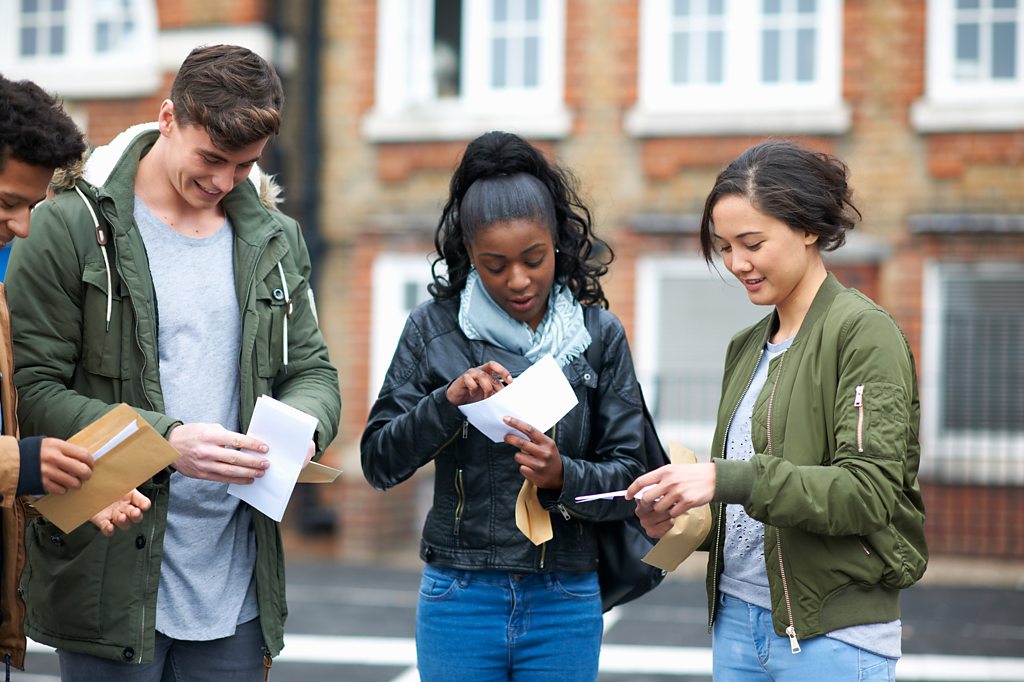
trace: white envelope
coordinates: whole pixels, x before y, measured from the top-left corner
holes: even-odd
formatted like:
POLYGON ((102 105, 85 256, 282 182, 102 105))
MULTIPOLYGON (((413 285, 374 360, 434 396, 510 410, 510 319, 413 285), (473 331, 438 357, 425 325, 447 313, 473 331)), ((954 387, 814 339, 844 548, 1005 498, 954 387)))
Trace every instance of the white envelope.
POLYGON ((525 437, 522 433, 506 424, 502 419, 506 416, 516 417, 545 433, 577 404, 578 400, 571 386, 551 354, 543 357, 526 370, 509 385, 485 400, 460 406, 459 410, 465 415, 471 424, 496 443, 503 442, 505 435, 512 433, 525 437))

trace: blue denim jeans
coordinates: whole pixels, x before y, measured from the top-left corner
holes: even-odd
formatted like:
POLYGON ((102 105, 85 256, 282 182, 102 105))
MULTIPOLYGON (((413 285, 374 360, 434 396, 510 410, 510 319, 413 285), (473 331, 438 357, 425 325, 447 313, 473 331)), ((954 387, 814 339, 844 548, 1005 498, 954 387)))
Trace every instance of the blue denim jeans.
POLYGON ((99 680, 116 680, 120 682, 251 682, 264 679, 264 643, 259 617, 237 626, 235 635, 209 641, 189 641, 172 639, 156 632, 154 661, 144 664, 128 663, 57 649, 62 682, 95 682, 99 680))
POLYGON ((800 641, 801 652, 793 655, 788 637, 776 635, 773 629, 770 611, 725 594, 720 594, 712 635, 713 675, 714 682, 755 682, 759 681, 818 682, 825 680, 832 682, 894 682, 896 659, 880 656, 826 636, 819 636, 800 641))
POLYGON ((534 682, 593 682, 597 675, 603 624, 599 586, 596 573, 515 574, 504 571, 466 571, 426 565, 422 575, 416 621, 417 658, 422 682, 483 682, 516 680, 534 682))

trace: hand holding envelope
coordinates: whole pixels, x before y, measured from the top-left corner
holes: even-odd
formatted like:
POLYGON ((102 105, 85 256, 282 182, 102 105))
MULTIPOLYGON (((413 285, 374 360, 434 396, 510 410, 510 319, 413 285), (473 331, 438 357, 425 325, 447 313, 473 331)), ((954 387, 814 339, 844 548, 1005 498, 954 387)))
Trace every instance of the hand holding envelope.
MULTIPOLYGON (((528 425, 542 433, 546 432, 577 404, 578 399, 561 369, 551 355, 545 355, 516 378, 514 382, 494 392, 484 400, 457 406, 469 422, 495 443, 503 442, 509 434, 530 440, 529 436, 519 429, 513 427, 505 418, 511 416, 513 424, 528 425)), ((525 480, 516 503, 516 525, 533 543, 539 545, 554 537, 549 514, 540 504, 535 483, 525 480)))
MULTIPOLYGON (((47 495, 33 503, 36 509, 64 532, 68 533, 132 493, 135 488, 178 459, 179 455, 131 406, 121 404, 70 438, 68 442, 82 446, 92 454, 94 461, 92 476, 77 490, 71 490, 62 495, 47 495)), ((120 517, 113 516, 124 508, 110 509, 111 534, 120 517)), ((103 532, 109 529, 105 526, 100 526, 103 532)))
POLYGON ((281 521, 295 484, 303 480, 318 482, 325 479, 333 480, 340 471, 311 462, 307 465, 307 447, 312 439, 318 423, 317 418, 265 395, 258 398, 246 435, 268 445, 266 456, 271 462, 264 475, 247 484, 231 484, 228 488, 228 493, 244 501, 276 521, 281 521), (312 467, 305 479, 300 473, 312 467))
MULTIPOLYGON (((643 558, 643 562, 667 571, 673 571, 703 542, 710 530, 712 522, 710 504, 705 504, 688 509, 685 513, 671 519, 671 525, 658 542, 643 558)), ((689 465, 696 464, 696 456, 693 451, 674 443, 670 443, 669 454, 672 465, 689 465)), ((627 489, 580 496, 575 498, 576 503, 589 502, 625 496, 627 489)), ((647 501, 645 495, 655 484, 642 486, 632 497, 639 502, 647 501)))

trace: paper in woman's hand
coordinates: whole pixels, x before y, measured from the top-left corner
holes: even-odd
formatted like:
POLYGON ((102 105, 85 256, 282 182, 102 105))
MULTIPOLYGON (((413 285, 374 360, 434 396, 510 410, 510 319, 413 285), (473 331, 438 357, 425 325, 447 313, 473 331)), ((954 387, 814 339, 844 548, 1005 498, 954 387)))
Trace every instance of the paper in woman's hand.
POLYGON ((471 424, 496 443, 502 442, 506 435, 511 433, 526 436, 505 423, 503 417, 510 416, 519 419, 542 431, 547 431, 575 406, 578 400, 572 388, 561 369, 551 355, 546 355, 516 377, 512 383, 485 400, 458 407, 471 424))

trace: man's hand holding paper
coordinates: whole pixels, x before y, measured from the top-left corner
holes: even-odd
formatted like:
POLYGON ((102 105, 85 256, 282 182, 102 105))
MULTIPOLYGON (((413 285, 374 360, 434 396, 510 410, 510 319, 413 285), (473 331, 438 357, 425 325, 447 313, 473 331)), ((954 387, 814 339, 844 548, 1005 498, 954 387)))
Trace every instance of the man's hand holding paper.
POLYGON ((234 483, 228 487, 228 493, 246 502, 277 522, 281 520, 301 470, 311 458, 310 444, 318 424, 317 418, 267 396, 261 396, 257 401, 249 426, 247 439, 264 446, 268 457, 275 465, 260 472, 260 476, 243 484, 234 483))
POLYGON ((250 484, 256 479, 262 477, 271 462, 264 456, 269 452, 268 445, 257 438, 233 432, 218 424, 189 423, 177 426, 169 432, 168 441, 182 456, 173 466, 182 474, 194 478, 233 484, 250 484))

